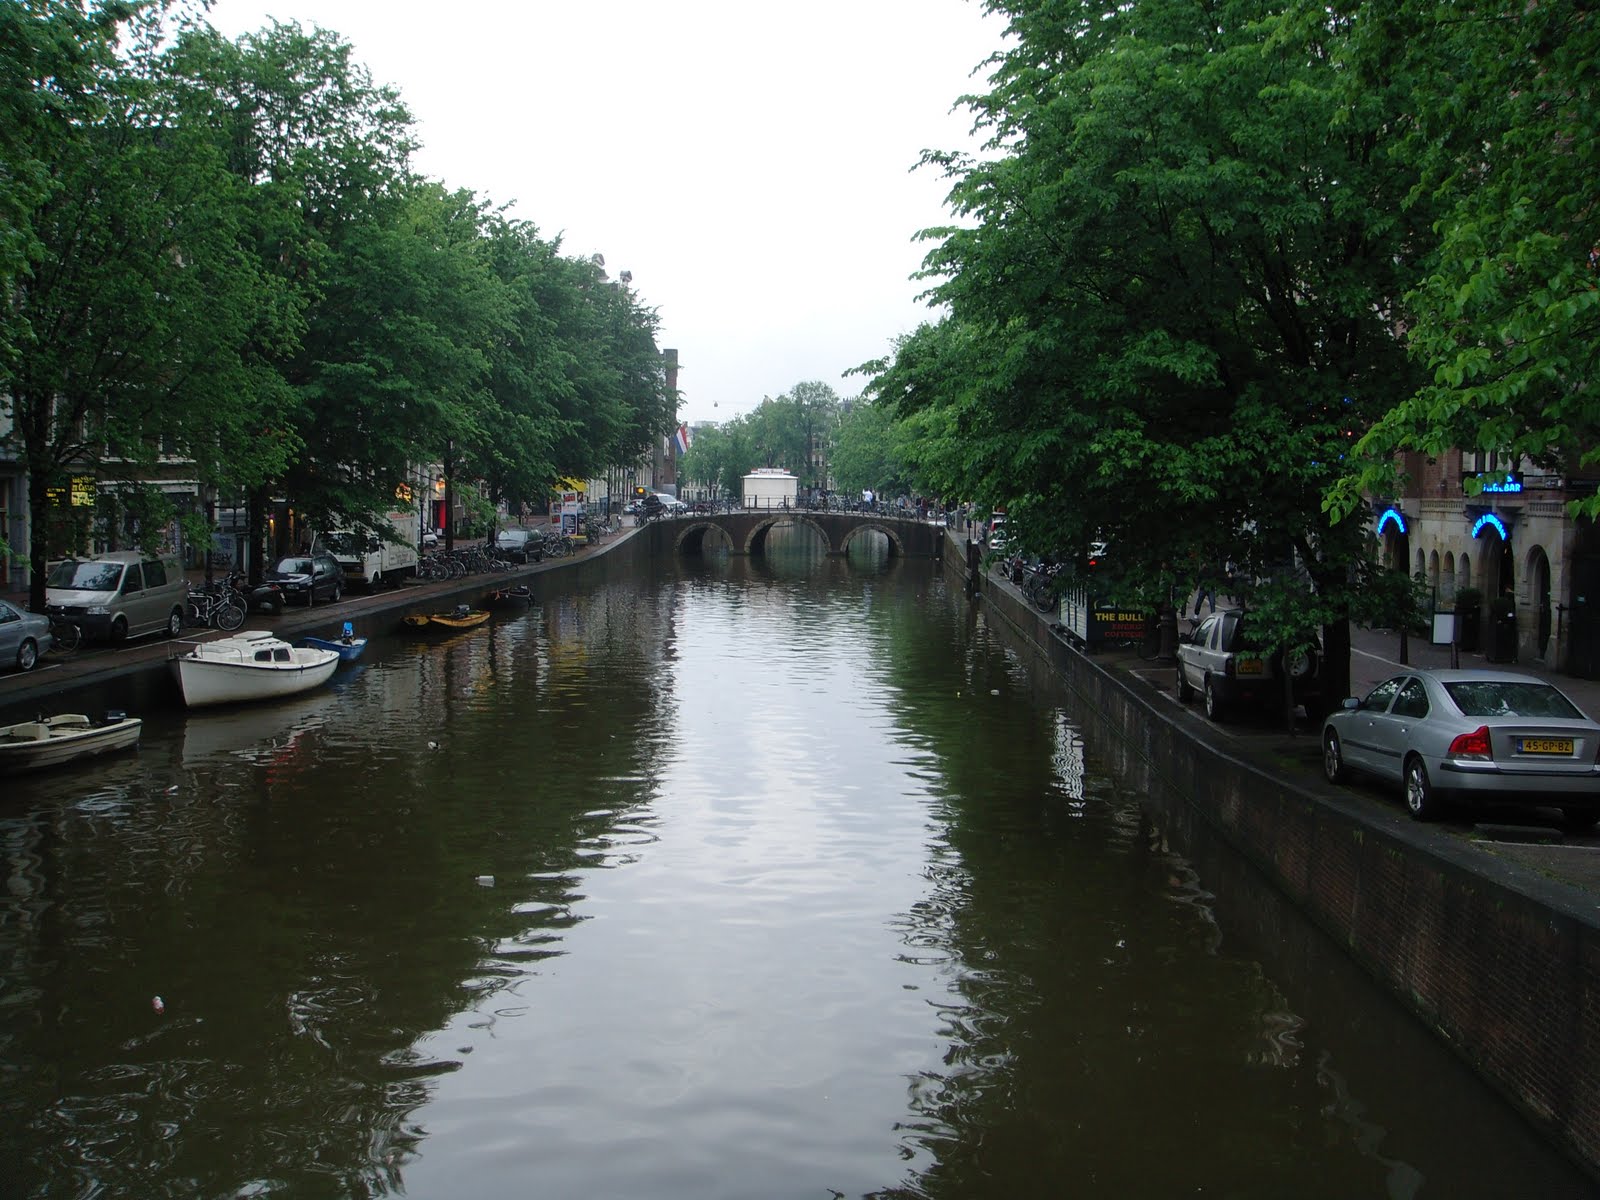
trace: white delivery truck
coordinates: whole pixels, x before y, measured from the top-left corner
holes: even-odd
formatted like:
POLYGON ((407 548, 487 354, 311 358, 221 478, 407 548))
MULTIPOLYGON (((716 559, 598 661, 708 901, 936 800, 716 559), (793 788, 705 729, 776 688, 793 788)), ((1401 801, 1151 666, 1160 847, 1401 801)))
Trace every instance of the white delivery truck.
POLYGON ((370 590, 386 584, 397 585, 403 578, 414 575, 417 567, 420 530, 418 511, 411 510, 386 513, 380 520, 399 541, 391 540, 375 531, 353 530, 331 531, 318 535, 314 548, 327 550, 342 565, 346 586, 363 586, 370 590))

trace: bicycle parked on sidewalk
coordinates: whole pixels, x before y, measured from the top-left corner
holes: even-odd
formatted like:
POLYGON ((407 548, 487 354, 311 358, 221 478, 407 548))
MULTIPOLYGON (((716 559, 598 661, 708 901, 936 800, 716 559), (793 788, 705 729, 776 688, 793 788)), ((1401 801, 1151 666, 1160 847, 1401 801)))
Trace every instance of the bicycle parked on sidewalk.
POLYGON ((82 645, 83 635, 81 628, 62 614, 46 610, 46 614, 50 622, 50 633, 52 641, 51 651, 63 654, 72 654, 82 645))
POLYGON ((245 607, 226 584, 191 589, 188 595, 185 615, 187 625, 194 626, 215 627, 224 631, 234 631, 243 624, 246 613, 245 607))

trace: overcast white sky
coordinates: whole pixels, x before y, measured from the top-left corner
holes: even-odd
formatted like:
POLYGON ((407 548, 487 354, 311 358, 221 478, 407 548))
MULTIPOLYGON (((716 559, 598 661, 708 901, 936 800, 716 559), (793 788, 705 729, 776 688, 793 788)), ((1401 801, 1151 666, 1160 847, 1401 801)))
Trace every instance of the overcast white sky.
POLYGON ((842 372, 888 352, 894 339, 930 316, 911 278, 927 247, 912 240, 918 230, 946 222, 945 183, 933 170, 909 171, 924 148, 969 148, 970 115, 952 110, 957 96, 983 87, 979 65, 1000 43, 1001 25, 982 16, 977 0, 814 0, 802 5, 737 0, 215 0, 209 20, 229 37, 260 29, 272 18, 338 31, 377 81, 396 85, 417 120, 421 172, 513 208, 572 257, 601 252, 612 275, 628 269, 642 301, 661 313, 660 345, 680 350, 681 416, 690 421, 727 419, 805 380, 823 380, 843 397, 859 393, 863 382, 842 372))

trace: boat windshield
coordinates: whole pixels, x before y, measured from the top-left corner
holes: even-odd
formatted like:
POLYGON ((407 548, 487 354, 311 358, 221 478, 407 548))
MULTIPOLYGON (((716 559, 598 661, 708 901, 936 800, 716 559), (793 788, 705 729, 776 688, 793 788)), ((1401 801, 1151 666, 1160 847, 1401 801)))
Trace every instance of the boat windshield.
POLYGON ((56 564, 49 572, 46 582, 47 588, 70 590, 111 592, 116 590, 121 580, 124 564, 117 562, 104 562, 65 560, 56 564))

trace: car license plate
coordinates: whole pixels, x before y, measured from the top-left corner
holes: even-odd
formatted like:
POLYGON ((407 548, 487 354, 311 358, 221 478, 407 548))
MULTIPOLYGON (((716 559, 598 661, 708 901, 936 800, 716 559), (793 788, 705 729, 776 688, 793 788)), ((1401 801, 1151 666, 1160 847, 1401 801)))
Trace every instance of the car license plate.
POLYGON ((1519 753, 1545 755, 1572 755, 1574 751, 1574 740, 1567 738, 1521 738, 1518 742, 1519 753))
POLYGON ((1263 664, 1261 660, 1241 659, 1237 661, 1237 673, 1241 675, 1261 675, 1263 671, 1263 664))

